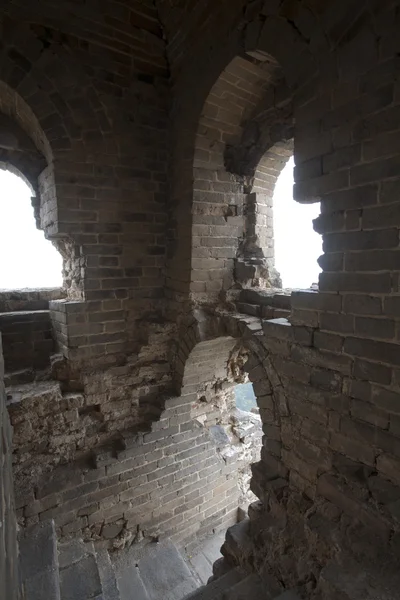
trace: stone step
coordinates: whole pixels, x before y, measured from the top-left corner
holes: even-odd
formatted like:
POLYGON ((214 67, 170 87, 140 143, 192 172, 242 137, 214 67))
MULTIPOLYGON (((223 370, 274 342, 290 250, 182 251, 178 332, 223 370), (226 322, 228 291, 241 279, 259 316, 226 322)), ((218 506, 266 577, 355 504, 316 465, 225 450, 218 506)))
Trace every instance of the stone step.
POLYGON ((266 585, 257 574, 251 574, 243 579, 224 593, 221 600, 251 600, 255 599, 260 600, 273 600, 274 594, 269 590, 268 590, 266 585))
POLYGON ((20 410, 29 410, 33 407, 41 406, 41 410, 43 411, 47 403, 53 404, 61 401, 62 395, 59 382, 54 381, 43 381, 39 382, 35 382, 8 387, 6 390, 7 394, 7 405, 10 411, 18 408, 20 410))
POLYGON ((214 563, 212 568, 213 572, 213 578, 217 579, 221 577, 227 573, 232 569, 232 565, 229 563, 225 557, 222 557, 217 560, 214 563))
POLYGON ((277 308, 267 306, 263 306, 261 312, 261 317, 264 319, 270 319, 285 318, 289 318, 291 314, 291 310, 289 310, 277 308))
POLYGON ((115 573, 121 600, 179 600, 199 587, 199 582, 192 572, 174 544, 168 540, 158 543, 148 543, 141 545, 135 545, 111 557, 115 573))
POLYGON ((261 314, 261 309, 260 305, 242 302, 237 302, 236 304, 237 310, 241 313, 253 316, 260 316, 261 314))
POLYGON ((242 580, 244 576, 244 572, 239 568, 235 568, 230 570, 224 575, 212 581, 205 586, 203 586, 193 592, 184 598, 184 600, 222 600, 225 598, 224 593, 242 580))
POLYGON ((0 324, 7 330, 11 323, 14 324, 20 323, 23 324, 28 324, 34 327, 34 323, 47 322, 49 318, 49 310, 48 309, 44 310, 28 310, 18 311, 0 312, 0 324))
POLYGON ((251 521, 247 518, 242 521, 228 528, 226 535, 225 542, 222 547, 221 551, 224 556, 232 558, 235 564, 239 564, 243 556, 247 554, 251 546, 250 529, 251 521))
POLYGON ((102 583, 100 577, 97 561, 97 557, 92 543, 86 543, 81 540, 78 539, 67 542, 59 543, 58 545, 60 572, 60 594, 61 600, 102 600, 102 583))
POLYGON ((22 385, 33 382, 36 376, 34 369, 30 368, 26 368, 28 369, 24 369, 10 372, 4 375, 4 384, 6 388, 14 386, 22 385))
POLYGON ((138 567, 130 562, 126 562, 122 559, 118 559, 116 563, 114 563, 114 568, 120 599, 121 600, 149 600, 149 598, 139 572, 138 567))
POLYGON ((29 527, 23 530, 19 537, 20 565, 21 578, 24 591, 24 600, 60 600, 60 590, 59 567, 57 549, 57 541, 54 522, 50 520, 29 527))
POLYGON ((120 596, 117 584, 116 576, 112 565, 109 553, 106 548, 96 550, 96 557, 100 580, 104 598, 104 600, 120 600, 120 596))
POLYGON ((273 296, 272 305, 275 309, 290 310, 291 308, 291 293, 278 293, 273 296))
POLYGON ((9 312, 47 310, 49 307, 49 301, 60 299, 66 297, 66 291, 61 288, 39 288, 37 289, 4 290, 0 292, 0 313, 9 312))
MULTIPOLYGON (((95 548, 93 543, 77 539, 57 542, 53 521, 46 521, 23 530, 19 538, 21 578, 25 595, 23 600, 205 600, 301 600, 293 589, 277 596, 270 585, 255 574, 248 575, 239 567, 231 568, 217 579, 213 578, 206 586, 199 586, 199 580, 192 572, 174 544, 168 540, 158 543, 147 543, 135 545, 111 555, 105 548, 95 548)), ((247 535, 247 527, 232 526, 226 535, 238 545, 247 535)))
POLYGON ((299 596, 295 590, 289 590, 284 592, 278 596, 275 597, 275 600, 301 600, 300 596, 299 596))
POLYGON ((273 307, 279 309, 290 310, 291 306, 291 292, 287 290, 286 294, 283 290, 274 289, 268 290, 253 288, 249 288, 241 290, 239 297, 239 302, 253 305, 273 307))

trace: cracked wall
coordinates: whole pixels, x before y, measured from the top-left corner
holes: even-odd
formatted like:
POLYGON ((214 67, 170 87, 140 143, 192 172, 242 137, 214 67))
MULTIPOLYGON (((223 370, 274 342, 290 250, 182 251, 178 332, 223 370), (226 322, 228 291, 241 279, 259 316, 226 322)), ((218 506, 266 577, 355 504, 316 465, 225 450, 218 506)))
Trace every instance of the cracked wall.
MULTIPOLYGON (((250 543, 240 560, 251 569, 266 572, 288 585, 299 585, 315 599, 356 594, 345 586, 354 573, 368 573, 377 589, 396 581, 399 530, 398 329, 399 312, 398 133, 398 2, 244 2, 197 3, 161 1, 119 6, 115 20, 63 13, 69 3, 42 3, 34 20, 11 0, 2 19, 5 44, 0 76, 17 95, 7 95, 6 112, 25 132, 33 114, 40 127, 29 132, 37 148, 54 162, 54 185, 48 227, 49 235, 71 239, 81 281, 75 302, 50 300, 49 312, 60 356, 50 359, 46 376, 36 373, 27 398, 35 413, 34 388, 53 381, 56 402, 43 403, 45 441, 27 436, 15 449, 15 469, 21 472, 17 515, 23 525, 53 515, 62 534, 105 538, 117 546, 143 535, 170 535, 179 540, 207 533, 232 518, 233 465, 219 461, 204 429, 194 426, 190 394, 179 396, 189 355, 206 342, 229 338, 243 341, 250 351, 249 372, 258 400, 264 435, 261 458, 253 468, 251 488, 260 500, 250 508, 250 543), (284 108, 277 141, 294 138, 295 198, 300 202, 321 202, 321 216, 315 225, 325 241, 318 292, 283 294, 237 286, 233 264, 244 232, 241 208, 246 188, 273 136, 261 118, 276 102, 284 108), (250 94, 253 112, 243 107, 225 138, 215 126, 215 117, 231 120, 206 101, 221 76, 243 92, 242 69, 256 86, 250 94), (37 456, 52 467, 31 486, 31 463, 37 456), (210 495, 204 503, 197 491, 211 482, 210 495), (213 494, 220 487, 223 504, 213 494), (272 74, 261 66, 273 65, 272 74)), ((10 413, 24 432, 24 412, 11 402, 10 413)))

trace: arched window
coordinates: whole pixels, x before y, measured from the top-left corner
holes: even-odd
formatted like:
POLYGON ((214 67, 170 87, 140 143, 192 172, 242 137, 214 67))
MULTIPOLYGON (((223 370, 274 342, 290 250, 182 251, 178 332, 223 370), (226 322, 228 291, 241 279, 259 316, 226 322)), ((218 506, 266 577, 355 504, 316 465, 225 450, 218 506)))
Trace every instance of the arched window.
POLYGON ((293 173, 294 161, 292 156, 281 171, 276 183, 273 198, 273 226, 274 232, 275 266, 280 275, 283 288, 308 288, 317 286, 320 269, 317 260, 322 253, 322 237, 313 230, 313 219, 317 218, 320 212, 320 203, 308 204, 300 204, 293 199, 293 173))
POLYGON ((32 191, 22 178, 8 171, 0 169, 0 289, 8 289, 58 287, 62 287, 62 257, 50 241, 45 239, 43 231, 38 230, 35 223, 34 213, 31 204, 32 191))

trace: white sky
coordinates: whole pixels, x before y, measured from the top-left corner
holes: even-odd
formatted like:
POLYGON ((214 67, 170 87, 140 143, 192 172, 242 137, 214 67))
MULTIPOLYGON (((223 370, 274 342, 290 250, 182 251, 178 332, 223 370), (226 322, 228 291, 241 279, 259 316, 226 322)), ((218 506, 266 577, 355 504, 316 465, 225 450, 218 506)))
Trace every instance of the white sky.
MULTIPOLYGON (((62 259, 60 254, 36 227, 31 204, 31 190, 21 178, 9 172, 0 169, 0 289, 9 289, 47 287, 58 287, 62 285, 62 259)), ((319 215, 319 204, 299 204, 293 200, 293 159, 290 159, 279 177, 275 190, 273 207, 276 268, 280 272, 284 288, 303 288, 317 282, 320 269, 316 261, 322 253, 322 237, 312 229, 312 220, 319 215)))
POLYGON ((48 287, 60 287, 62 283, 62 257, 50 241, 46 240, 43 232, 36 228, 31 201, 31 190, 21 178, 7 171, 0 169, 0 289, 10 289, 48 287))
POLYGON ((293 200, 293 173, 294 161, 292 157, 283 170, 276 184, 273 201, 274 238, 275 246, 275 265, 277 270, 281 275, 283 287, 292 288, 308 288, 314 283, 318 283, 318 276, 321 271, 317 261, 322 252, 322 237, 313 230, 312 221, 320 214, 320 204, 301 204, 293 200))

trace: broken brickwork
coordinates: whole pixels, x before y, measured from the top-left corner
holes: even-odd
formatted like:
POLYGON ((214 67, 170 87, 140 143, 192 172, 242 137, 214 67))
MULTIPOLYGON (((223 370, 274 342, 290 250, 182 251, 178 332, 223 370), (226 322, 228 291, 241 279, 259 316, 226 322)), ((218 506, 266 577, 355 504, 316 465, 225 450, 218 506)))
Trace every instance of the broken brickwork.
MULTIPOLYGON (((344 2, 209 0, 106 2, 100 12, 88 6, 43 0, 31 11, 9 0, 0 14, 2 37, 0 60, 1 160, 32 182, 37 221, 64 256, 67 296, 45 300, 54 347, 48 349, 48 364, 15 366, 13 356, 6 374, 9 413, 14 425, 14 464, 19 520, 23 526, 54 515, 61 535, 85 535, 118 546, 144 535, 169 535, 181 541, 208 533, 232 519, 237 505, 237 465, 221 458, 206 426, 194 422, 202 393, 213 405, 212 389, 236 345, 245 349, 250 380, 254 383, 264 434, 260 459, 253 467, 251 488, 260 501, 250 507, 250 537, 237 559, 250 568, 273 575, 287 586, 301 585, 312 598, 357 597, 340 574, 351 568, 383 573, 387 583, 398 569, 400 480, 399 377, 399 85, 398 33, 400 6, 397 1, 344 2), (295 199, 302 203, 321 202, 321 214, 314 226, 323 237, 319 291, 276 293, 279 280, 274 271, 270 197, 277 176, 293 148, 295 164, 295 199)), ((385 587, 377 576, 375 588, 385 587)))

